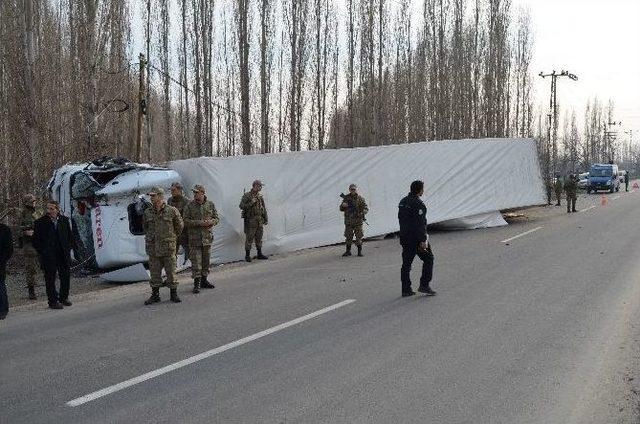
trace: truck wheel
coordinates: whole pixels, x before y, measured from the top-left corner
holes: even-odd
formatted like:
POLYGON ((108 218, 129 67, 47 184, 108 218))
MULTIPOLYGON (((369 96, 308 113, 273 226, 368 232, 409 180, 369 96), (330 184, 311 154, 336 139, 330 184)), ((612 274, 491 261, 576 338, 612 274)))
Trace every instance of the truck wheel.
POLYGON ((615 190, 614 187, 611 187, 610 191, 609 189, 610 193, 614 193, 615 190))
POLYGON ((587 194, 591 194, 591 189, 588 188, 587 190, 587 194))

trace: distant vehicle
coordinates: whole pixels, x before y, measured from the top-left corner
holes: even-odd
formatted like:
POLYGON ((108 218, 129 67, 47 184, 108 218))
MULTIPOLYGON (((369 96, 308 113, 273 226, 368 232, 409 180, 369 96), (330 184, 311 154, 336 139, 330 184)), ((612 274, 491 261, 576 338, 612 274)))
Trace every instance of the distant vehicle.
POLYGON ((602 190, 608 190, 611 194, 615 191, 619 191, 620 185, 618 165, 613 164, 595 164, 591 166, 588 179, 587 193, 596 192, 602 190))
POLYGON ((588 181, 589 173, 581 173, 579 174, 578 175, 578 184, 577 184, 579 189, 587 189, 589 180, 588 181))
POLYGON ((625 183, 625 174, 629 171, 623 170, 619 170, 618 173, 618 177, 620 185, 625 183))

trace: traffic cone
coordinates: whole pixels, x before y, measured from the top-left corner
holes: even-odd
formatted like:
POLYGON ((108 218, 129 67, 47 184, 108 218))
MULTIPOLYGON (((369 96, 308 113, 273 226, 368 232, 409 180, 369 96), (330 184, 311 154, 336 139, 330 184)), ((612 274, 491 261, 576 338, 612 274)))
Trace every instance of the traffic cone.
POLYGON ((633 185, 633 189, 639 189, 640 187, 640 186, 636 180, 633 185))
POLYGON ((603 195, 601 197, 601 206, 607 206, 608 200, 607 196, 603 195))

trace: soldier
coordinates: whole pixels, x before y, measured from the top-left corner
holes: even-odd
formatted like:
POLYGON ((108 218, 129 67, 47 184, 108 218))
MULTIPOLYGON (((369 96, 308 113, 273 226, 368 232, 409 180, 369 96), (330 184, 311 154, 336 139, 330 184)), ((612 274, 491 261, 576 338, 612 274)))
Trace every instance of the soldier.
POLYGON ((567 201, 567 213, 577 212, 576 208, 577 194, 576 195, 577 187, 577 183, 574 175, 569 175, 567 182, 564 185, 564 189, 566 193, 567 201))
POLYGON ((164 190, 159 187, 153 187, 148 194, 151 198, 152 206, 146 209, 143 216, 143 226, 145 234, 146 251, 149 257, 150 283, 152 294, 145 302, 146 306, 160 301, 159 290, 162 285, 162 271, 164 267, 166 277, 166 283, 170 289, 170 300, 175 303, 182 302, 177 293, 176 268, 176 259, 175 252, 177 241, 183 229, 183 222, 179 212, 176 208, 166 204, 164 200, 164 190))
POLYGON ((625 191, 628 192, 629 182, 629 170, 625 171, 624 182, 625 180, 625 191))
POLYGON ((546 177, 545 180, 545 185, 547 197, 547 205, 551 205, 552 203, 552 198, 553 184, 550 177, 546 177))
POLYGON ((563 184, 562 182, 559 174, 556 175, 556 180, 554 184, 554 189, 557 201, 556 206, 561 206, 561 199, 563 191, 563 184))
POLYGON ((36 211, 36 206, 37 198, 32 194, 24 194, 23 199, 20 227, 21 228, 20 243, 23 254, 24 273, 29 295, 29 299, 36 300, 35 287, 35 279, 38 267, 38 255, 32 244, 34 232, 34 222, 42 215, 41 211, 36 211))
POLYGON ((0 223, 0 320, 4 319, 7 316, 9 307, 5 278, 6 278, 6 265, 13 253, 13 242, 11 232, 8 226, 0 223))
POLYGON ((206 280, 209 272, 211 247, 213 239, 212 228, 219 223, 218 215, 214 203, 207 199, 205 187, 201 185, 196 185, 193 189, 194 199, 185 207, 183 215, 189 246, 192 274, 194 281, 193 293, 199 293, 200 287, 210 289, 216 287, 206 280))
MULTIPOLYGON (((167 204, 174 207, 179 211, 181 216, 184 221, 184 210, 188 203, 189 203, 189 199, 183 195, 183 188, 180 182, 175 182, 171 184, 171 197, 167 200, 167 204)), ((182 245, 185 256, 185 261, 189 256, 189 251, 188 236, 187 231, 183 231, 178 240, 176 247, 176 253, 177 255, 180 246, 182 245)))
POLYGON ((357 193, 357 187, 354 183, 349 186, 349 195, 341 195, 343 201, 340 205, 339 209, 344 213, 345 230, 344 235, 346 239, 346 250, 342 257, 351 256, 351 247, 354 235, 359 257, 363 257, 362 250, 363 226, 368 209, 365 199, 357 193))
POLYGON ((243 195, 239 206, 242 211, 242 216, 244 220, 244 230, 246 238, 245 245, 245 261, 251 262, 250 253, 254 239, 257 250, 257 258, 265 260, 268 259, 262 252, 262 246, 263 226, 268 225, 268 217, 264 199, 260 192, 263 186, 261 180, 255 180, 252 184, 252 189, 243 195))

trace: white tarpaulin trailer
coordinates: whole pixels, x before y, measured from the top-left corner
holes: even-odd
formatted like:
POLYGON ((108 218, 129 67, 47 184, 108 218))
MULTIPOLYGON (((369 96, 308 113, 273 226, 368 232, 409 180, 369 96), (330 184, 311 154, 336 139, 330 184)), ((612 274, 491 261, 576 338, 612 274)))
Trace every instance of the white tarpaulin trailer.
POLYGON ((179 174, 187 191, 197 183, 206 186, 208 198, 214 202, 220 216, 220 223, 214 231, 213 261, 220 263, 242 259, 244 255, 244 235, 239 202, 244 191, 249 190, 253 179, 261 179, 265 184, 263 191, 269 215, 269 224, 265 229, 263 249, 267 255, 336 243, 343 241, 343 216, 338 207, 341 202, 339 194, 347 191, 349 183, 355 183, 369 205, 368 224, 364 229, 366 238, 398 231, 397 208, 399 200, 407 194, 411 181, 421 178, 425 183, 425 202, 428 208, 428 223, 452 221, 458 226, 467 219, 471 222, 486 222, 486 215, 496 211, 545 203, 546 195, 540 171, 535 142, 530 139, 484 139, 428 142, 360 148, 297 152, 217 158, 203 157, 172 162, 169 167, 179 174), (484 215, 479 221, 471 218, 484 215))

